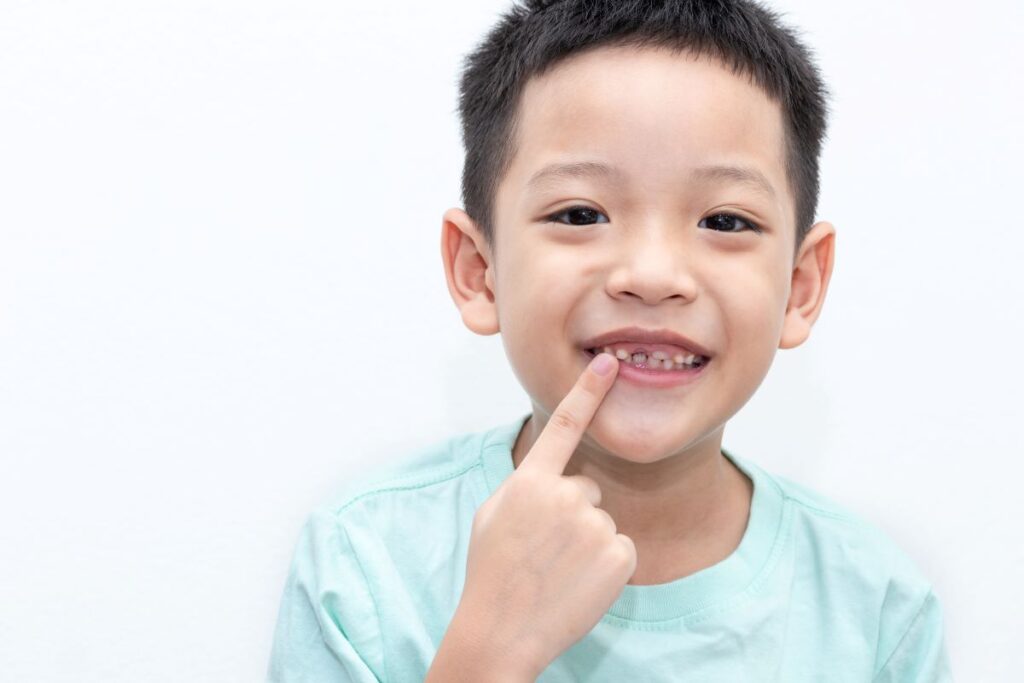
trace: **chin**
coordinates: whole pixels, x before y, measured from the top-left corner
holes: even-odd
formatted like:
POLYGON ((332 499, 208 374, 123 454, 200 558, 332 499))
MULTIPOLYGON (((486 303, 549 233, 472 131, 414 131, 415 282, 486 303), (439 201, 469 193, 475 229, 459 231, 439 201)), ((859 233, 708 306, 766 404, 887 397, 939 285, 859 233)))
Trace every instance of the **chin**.
POLYGON ((635 413, 619 414, 602 410, 606 404, 602 404, 587 430, 587 435, 593 444, 622 459, 640 464, 648 464, 662 460, 687 447, 690 441, 686 421, 682 419, 667 421, 657 416, 637 417, 635 413))

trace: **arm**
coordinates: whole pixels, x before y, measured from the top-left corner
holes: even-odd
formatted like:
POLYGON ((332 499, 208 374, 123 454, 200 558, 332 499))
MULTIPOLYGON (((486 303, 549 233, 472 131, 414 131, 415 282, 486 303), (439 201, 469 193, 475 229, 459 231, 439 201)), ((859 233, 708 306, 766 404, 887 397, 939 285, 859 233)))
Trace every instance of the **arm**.
POLYGON ((910 625, 873 679, 873 683, 952 683, 952 678, 948 655, 944 640, 944 632, 941 607, 934 593, 929 591, 910 625))
POLYGON ((472 635, 485 632, 480 623, 476 623, 463 611, 457 610, 448 628, 431 665, 424 683, 475 683, 479 681, 487 681, 495 683, 533 683, 538 675, 524 666, 525 659, 516 657, 507 650, 496 650, 483 639, 472 635))
POLYGON ((319 511, 310 516, 302 530, 295 552, 280 605, 267 675, 267 683, 320 683, 327 681, 354 683, 379 683, 383 667, 380 630, 372 597, 344 530, 330 512, 319 511))

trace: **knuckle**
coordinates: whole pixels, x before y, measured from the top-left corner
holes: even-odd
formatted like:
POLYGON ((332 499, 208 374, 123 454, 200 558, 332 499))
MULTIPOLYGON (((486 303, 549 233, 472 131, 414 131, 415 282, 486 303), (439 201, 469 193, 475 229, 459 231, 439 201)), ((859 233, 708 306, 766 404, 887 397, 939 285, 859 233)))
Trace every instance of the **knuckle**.
POLYGON ((615 535, 619 542, 615 544, 613 553, 615 560, 622 566, 630 569, 631 572, 635 569, 637 557, 634 543, 628 536, 620 533, 615 535))
POLYGON ((606 528, 610 529, 613 535, 617 533, 617 526, 613 518, 608 512, 601 508, 594 508, 599 512, 599 516, 606 528))
POLYGON ((607 533, 607 522, 603 519, 599 513, 585 515, 583 521, 587 538, 591 540, 604 539, 607 533))
POLYGON ((563 408, 554 411, 551 417, 550 421, 557 430, 571 432, 577 431, 579 427, 579 421, 576 417, 563 408))
POLYGON ((595 542, 599 548, 605 546, 609 543, 609 537, 614 537, 614 534, 610 532, 608 520, 602 515, 598 513, 593 515, 588 515, 585 521, 587 537, 595 542))
POLYGON ((584 475, 579 475, 579 481, 584 490, 592 494, 600 501, 601 496, 601 489, 598 483, 593 479, 584 475))
POLYGON ((579 487, 567 481, 564 486, 559 486, 555 492, 555 501, 560 510, 571 509, 577 507, 583 502, 584 496, 579 487))

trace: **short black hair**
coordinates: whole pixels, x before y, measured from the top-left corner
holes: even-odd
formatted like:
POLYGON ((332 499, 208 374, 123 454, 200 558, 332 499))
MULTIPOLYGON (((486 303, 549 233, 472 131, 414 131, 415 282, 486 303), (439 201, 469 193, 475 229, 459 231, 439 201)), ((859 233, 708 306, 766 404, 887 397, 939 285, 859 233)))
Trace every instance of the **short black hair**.
POLYGON ((738 74, 744 74, 781 106, 784 122, 787 179, 795 198, 796 252, 813 223, 819 194, 819 155, 826 131, 829 94, 810 53, 792 29, 780 23, 779 15, 752 0, 524 0, 507 11, 473 51, 464 58, 458 98, 465 158, 462 174, 462 198, 466 213, 478 224, 488 245, 493 247, 495 194, 515 155, 518 105, 526 82, 572 54, 603 46, 659 47, 713 57, 738 74))

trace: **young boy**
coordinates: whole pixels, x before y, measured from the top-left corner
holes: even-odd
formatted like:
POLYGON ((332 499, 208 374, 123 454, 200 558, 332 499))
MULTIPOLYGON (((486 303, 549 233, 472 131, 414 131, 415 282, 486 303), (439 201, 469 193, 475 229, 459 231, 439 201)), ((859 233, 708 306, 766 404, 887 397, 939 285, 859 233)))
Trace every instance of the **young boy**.
POLYGON ((466 152, 462 209, 449 209, 442 222, 442 253, 449 290, 469 330, 500 335, 515 373, 531 398, 532 412, 490 429, 454 436, 354 484, 337 501, 312 514, 302 532, 283 597, 269 669, 269 681, 950 681, 940 605, 927 579, 884 533, 832 502, 721 447, 726 422, 745 404, 767 374, 776 350, 799 346, 820 314, 832 270, 835 228, 814 220, 818 189, 818 157, 826 126, 826 91, 806 49, 776 15, 748 0, 558 0, 513 6, 467 61, 460 89, 466 152))

